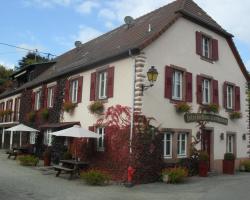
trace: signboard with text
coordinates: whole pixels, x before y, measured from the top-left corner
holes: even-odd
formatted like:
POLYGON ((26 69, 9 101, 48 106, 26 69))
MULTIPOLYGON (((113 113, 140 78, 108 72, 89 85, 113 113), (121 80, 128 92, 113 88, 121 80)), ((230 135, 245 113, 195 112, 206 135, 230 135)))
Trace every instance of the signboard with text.
POLYGON ((205 121, 219 123, 224 125, 228 125, 228 119, 220 116, 219 115, 203 113, 186 113, 184 116, 185 122, 189 123, 192 122, 205 121))

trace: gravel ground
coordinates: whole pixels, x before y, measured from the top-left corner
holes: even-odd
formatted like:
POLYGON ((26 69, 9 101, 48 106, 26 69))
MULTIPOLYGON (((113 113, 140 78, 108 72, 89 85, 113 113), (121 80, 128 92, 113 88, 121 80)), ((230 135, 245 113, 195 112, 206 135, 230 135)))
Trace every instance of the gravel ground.
POLYGON ((124 186, 114 185, 102 187, 93 187, 85 185, 80 179, 68 180, 68 175, 63 176, 56 178, 54 172, 43 174, 45 173, 37 168, 25 167, 19 166, 17 162, 12 160, 8 160, 6 155, 0 153, 0 200, 100 200, 129 200, 182 200, 225 200, 248 199, 250 198, 250 192, 249 188, 250 184, 250 174, 245 173, 241 173, 234 176, 220 176, 205 178, 193 177, 195 178, 189 178, 185 184, 175 185, 168 185, 161 183, 148 184, 136 186, 132 188, 125 188, 124 186))

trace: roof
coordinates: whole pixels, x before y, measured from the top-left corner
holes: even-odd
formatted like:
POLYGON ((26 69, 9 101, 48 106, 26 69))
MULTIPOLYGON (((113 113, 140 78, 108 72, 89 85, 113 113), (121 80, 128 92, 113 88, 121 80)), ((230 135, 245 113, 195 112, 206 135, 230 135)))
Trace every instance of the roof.
POLYGON ((51 128, 67 128, 71 127, 75 125, 80 125, 80 122, 63 122, 59 123, 52 123, 44 124, 38 127, 42 128, 40 129, 51 128))
MULTIPOLYGON (((109 32, 63 54, 55 59, 55 64, 35 79, 27 83, 15 90, 5 92, 0 95, 0 98, 19 92, 23 89, 36 86, 43 83, 68 74, 93 68, 108 61, 130 56, 131 52, 137 53, 146 47, 159 37, 163 33, 180 17, 184 17, 210 29, 227 38, 232 38, 232 35, 225 30, 216 22, 192 0, 177 0, 156 10, 134 20, 134 24, 129 27, 125 24, 109 32), (149 24, 151 25, 152 31, 148 31, 149 24)), ((248 74, 240 57, 236 59, 242 62, 238 62, 246 78, 249 79, 248 74)))

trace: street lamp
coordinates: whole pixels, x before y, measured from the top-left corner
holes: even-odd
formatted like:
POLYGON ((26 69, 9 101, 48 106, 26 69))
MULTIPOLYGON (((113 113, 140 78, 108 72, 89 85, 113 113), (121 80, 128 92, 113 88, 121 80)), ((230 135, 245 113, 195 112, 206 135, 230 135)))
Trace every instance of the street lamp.
POLYGON ((150 66, 152 67, 148 70, 147 75, 147 76, 149 83, 149 85, 144 85, 143 83, 142 88, 142 94, 143 96, 143 92, 154 85, 154 83, 157 79, 158 75, 157 69, 156 71, 155 66, 150 66))

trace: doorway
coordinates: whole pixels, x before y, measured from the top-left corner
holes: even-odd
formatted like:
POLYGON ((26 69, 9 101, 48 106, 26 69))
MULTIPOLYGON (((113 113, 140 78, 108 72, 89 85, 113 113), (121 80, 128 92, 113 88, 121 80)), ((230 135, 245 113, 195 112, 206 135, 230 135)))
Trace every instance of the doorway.
POLYGON ((210 162, 211 158, 211 139, 212 131, 210 130, 202 130, 204 131, 201 138, 201 150, 207 152, 207 153, 209 157, 208 164, 208 168, 210 172, 211 164, 210 162))

